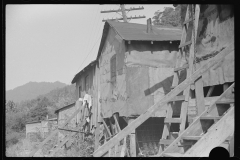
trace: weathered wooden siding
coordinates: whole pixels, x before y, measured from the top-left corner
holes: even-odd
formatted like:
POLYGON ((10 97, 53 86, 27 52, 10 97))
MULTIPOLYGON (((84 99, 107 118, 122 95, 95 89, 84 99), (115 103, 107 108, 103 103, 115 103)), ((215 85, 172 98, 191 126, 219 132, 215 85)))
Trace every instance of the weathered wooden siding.
MULTIPOLYGON (((74 114, 77 109, 75 106, 75 103, 71 105, 58 111, 58 126, 62 126, 66 121, 67 120, 68 120, 71 115, 74 114)), ((75 117, 68 123, 67 127, 71 127, 75 128, 76 127, 77 117, 75 117)), ((63 130, 59 131, 59 135, 58 135, 60 139, 64 137, 64 135, 69 134, 69 132, 65 131, 61 131, 63 130)))

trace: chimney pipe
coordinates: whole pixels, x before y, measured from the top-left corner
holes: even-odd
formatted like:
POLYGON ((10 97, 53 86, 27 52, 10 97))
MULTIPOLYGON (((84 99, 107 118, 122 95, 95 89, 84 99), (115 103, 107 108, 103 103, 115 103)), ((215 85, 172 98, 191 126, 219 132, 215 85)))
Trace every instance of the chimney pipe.
POLYGON ((151 18, 147 19, 147 33, 152 33, 153 32, 152 29, 152 25, 151 18))

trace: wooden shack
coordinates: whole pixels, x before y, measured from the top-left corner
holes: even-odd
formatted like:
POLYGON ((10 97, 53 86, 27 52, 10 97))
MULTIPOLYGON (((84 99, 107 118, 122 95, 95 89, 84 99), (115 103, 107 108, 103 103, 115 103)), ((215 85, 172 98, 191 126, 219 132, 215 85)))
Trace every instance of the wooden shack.
MULTIPOLYGON (((65 123, 72 114, 74 114, 77 109, 75 105, 75 101, 74 103, 72 103, 63 107, 59 108, 60 109, 55 110, 55 114, 57 114, 58 126, 60 126, 65 123)), ((77 117, 75 117, 68 123, 67 127, 76 128, 77 124, 77 117)), ((69 134, 69 132, 64 130, 60 130, 58 133, 58 139, 60 140, 65 136, 68 134, 69 134)))
MULTIPOLYGON (((110 120, 115 113, 118 115, 121 128, 123 128, 129 123, 127 119, 135 118, 146 111, 149 107, 155 103, 170 91, 171 82, 179 44, 181 35, 181 30, 174 28, 157 28, 151 25, 150 21, 148 25, 130 23, 112 22, 106 22, 104 26, 101 42, 96 60, 91 63, 77 74, 73 79, 71 83, 76 83, 76 88, 78 92, 78 97, 82 99, 86 92, 91 95, 93 99, 92 124, 91 128, 97 128, 97 122, 101 123, 103 117, 110 127, 112 123, 115 125, 114 121, 110 120)), ((160 137, 163 118, 156 118, 165 116, 165 111, 156 112, 147 123, 138 128, 139 131, 139 142, 141 146, 144 141, 152 141, 150 137, 155 137, 156 143, 160 137), (150 136, 147 131, 153 132, 155 136, 150 136), (144 134, 146 138, 140 138, 144 134)), ((114 130, 112 127, 111 131, 114 135, 114 130)))
MULTIPOLYGON (((94 132, 97 122, 98 124, 97 117, 97 113, 98 107, 97 109, 98 98, 98 94, 97 96, 98 90, 97 80, 98 76, 98 68, 97 61, 95 60, 90 63, 78 73, 75 75, 72 81, 72 84, 76 83, 76 85, 77 97, 83 99, 85 95, 86 94, 90 95, 92 100, 92 107, 90 111, 91 117, 90 115, 90 119, 89 126, 90 132, 94 132)), ((79 118, 81 118, 80 116, 79 118)))

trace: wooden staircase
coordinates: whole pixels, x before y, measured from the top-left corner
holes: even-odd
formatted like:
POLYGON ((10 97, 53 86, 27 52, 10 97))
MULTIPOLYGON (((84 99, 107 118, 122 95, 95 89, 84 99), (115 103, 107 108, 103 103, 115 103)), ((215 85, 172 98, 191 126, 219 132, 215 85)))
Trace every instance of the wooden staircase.
MULTIPOLYGON (((186 13, 184 25, 181 40, 180 47, 179 45, 180 51, 179 49, 178 56, 180 57, 176 63, 176 67, 174 70, 174 76, 172 85, 171 89, 173 89, 184 80, 184 79, 180 79, 180 75, 186 72, 186 76, 185 79, 188 78, 192 74, 194 65, 193 67, 194 54, 195 46, 194 46, 196 38, 195 33, 197 31, 194 26, 198 26, 198 22, 199 14, 200 11, 199 6, 196 6, 195 13, 195 18, 193 12, 193 7, 192 5, 188 5, 186 13), (188 63, 190 65, 185 65, 181 66, 181 60, 184 58, 182 57, 186 58, 186 53, 191 53, 189 54, 188 63), (192 20, 195 19, 195 21, 192 20)), ((164 121, 164 126, 163 130, 162 137, 160 140, 160 145, 159 154, 163 151, 165 147, 172 143, 175 138, 182 132, 185 130, 186 126, 187 115, 189 103, 189 101, 191 98, 191 93, 190 86, 188 86, 184 91, 174 98, 168 103, 167 113, 166 117, 164 121), (173 119, 173 110, 174 106, 180 107, 181 108, 180 117, 175 118, 175 116, 173 119), (179 124, 179 132, 171 132, 170 129, 172 123, 179 124)), ((200 78, 195 84, 196 92, 198 91, 199 94, 196 93, 196 97, 197 103, 202 101, 204 97, 203 92, 203 88, 199 88, 198 84, 201 83, 202 85, 202 79, 200 78)), ((203 106, 202 104, 197 104, 203 106)))
MULTIPOLYGON (((234 84, 225 91, 221 96, 212 98, 208 103, 211 102, 210 107, 205 111, 206 100, 211 93, 214 87, 211 87, 206 98, 204 98, 203 91, 202 75, 212 67, 221 64, 225 56, 233 52, 234 52, 234 40, 230 41, 228 46, 221 50, 219 52, 216 56, 210 59, 207 63, 203 64, 200 68, 193 72, 195 46, 194 45, 196 39, 197 27, 188 27, 192 20, 192 25, 198 26, 198 22, 200 10, 200 6, 196 4, 194 17, 187 16, 184 23, 185 27, 183 33, 181 41, 180 50, 181 54, 186 54, 185 51, 187 47, 189 50, 189 57, 188 64, 181 66, 177 65, 174 73, 173 90, 168 93, 163 99, 153 105, 112 138, 96 150, 92 155, 96 157, 100 157, 104 155, 112 148, 117 145, 130 134, 134 130, 150 117, 155 112, 160 109, 167 109, 167 116, 165 119, 165 125, 164 130, 160 144, 159 152, 156 156, 174 157, 189 156, 208 156, 211 149, 217 146, 224 146, 225 141, 233 135, 234 130, 233 125, 234 127, 234 94, 231 93, 234 86, 234 84), (185 123, 186 125, 187 108, 190 102, 192 101, 189 93, 192 86, 195 90, 196 96, 196 104, 199 117, 198 117, 186 128, 185 123), (171 104, 168 103, 175 101, 184 101, 181 106, 181 114, 179 118, 173 118, 172 113, 171 104), (170 135, 176 133, 170 133, 170 127, 171 123, 180 123, 180 131, 174 139, 168 139, 170 135), (179 81, 177 71, 187 69, 187 74, 186 79, 181 82, 179 81), (192 37, 190 39, 186 37, 192 37)), ((189 14, 189 6, 186 14, 189 14)))
POLYGON ((211 150, 215 147, 222 146, 233 137, 234 129, 234 94, 232 93, 234 85, 233 83, 210 107, 209 109, 204 111, 199 117, 195 119, 191 125, 179 135, 179 137, 174 140, 164 151, 156 156, 169 157, 208 157, 211 150))

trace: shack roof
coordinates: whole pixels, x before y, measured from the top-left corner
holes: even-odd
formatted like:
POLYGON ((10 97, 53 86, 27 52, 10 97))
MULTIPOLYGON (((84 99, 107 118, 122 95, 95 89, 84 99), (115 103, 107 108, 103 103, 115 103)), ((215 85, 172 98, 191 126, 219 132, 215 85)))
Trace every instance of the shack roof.
POLYGON ((112 27, 121 38, 125 40, 144 41, 180 41, 181 39, 181 33, 182 33, 181 29, 177 28, 164 28, 152 26, 152 33, 147 33, 147 25, 142 24, 130 23, 122 22, 106 21, 104 27, 102 36, 98 52, 97 60, 98 59, 104 46, 105 41, 107 37, 110 26, 112 27))
POLYGON ((92 66, 94 66, 96 64, 97 60, 95 60, 93 61, 89 64, 83 69, 75 75, 71 83, 73 83, 71 84, 75 83, 80 76, 81 75, 88 69, 92 66))
POLYGON ((59 111, 72 106, 76 104, 74 103, 76 102, 72 103, 63 107, 59 108, 60 109, 55 110, 55 113, 58 113, 59 111))
POLYGON ((146 41, 167 41, 172 40, 172 41, 181 39, 181 30, 179 29, 172 29, 174 28, 168 29, 158 28, 154 26, 152 26, 153 33, 147 33, 147 25, 141 24, 132 23, 116 22, 112 21, 109 21, 105 23, 108 23, 111 27, 115 28, 114 29, 119 35, 122 39, 127 40, 146 41))

